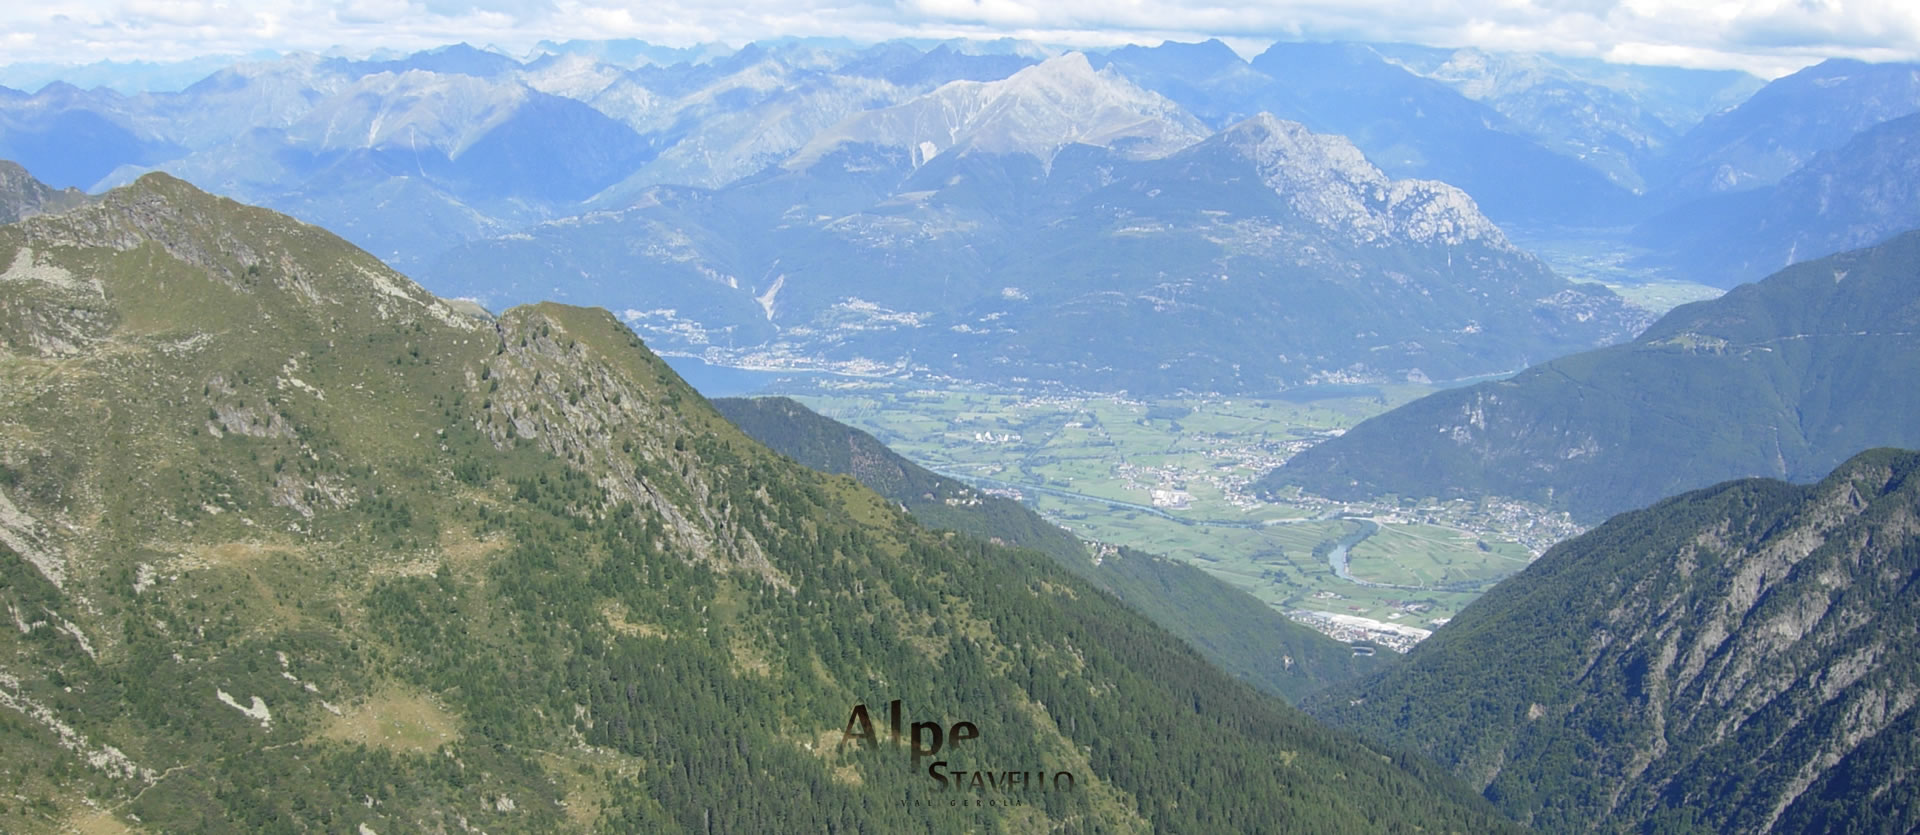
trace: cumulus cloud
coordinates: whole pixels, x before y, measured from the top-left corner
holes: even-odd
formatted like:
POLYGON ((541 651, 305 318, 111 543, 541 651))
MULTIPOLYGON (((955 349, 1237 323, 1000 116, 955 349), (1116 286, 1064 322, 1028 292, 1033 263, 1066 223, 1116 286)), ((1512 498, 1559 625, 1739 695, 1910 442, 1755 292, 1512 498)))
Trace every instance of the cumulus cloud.
POLYGON ((1376 40, 1561 53, 1629 62, 1743 68, 1771 77, 1834 55, 1877 60, 1920 60, 1920 5, 1909 0, 1486 0, 901 0, 655 0, 644 4, 604 0, 233 0, 54 0, 0 10, 9 61, 161 60, 262 49, 412 49, 458 41, 524 50, 540 39, 635 37, 670 46, 719 41, 734 44, 786 34, 876 40, 894 37, 1012 37, 1079 46, 1219 37, 1247 53, 1275 40, 1376 40))

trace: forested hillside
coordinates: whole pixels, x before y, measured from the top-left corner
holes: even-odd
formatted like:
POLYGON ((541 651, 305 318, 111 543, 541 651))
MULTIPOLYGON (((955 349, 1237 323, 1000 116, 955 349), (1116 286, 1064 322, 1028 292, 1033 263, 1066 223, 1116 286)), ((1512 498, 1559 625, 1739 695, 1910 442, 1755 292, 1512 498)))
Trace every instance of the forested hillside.
POLYGON ((1919 758, 1920 608, 1913 593, 1920 563, 1920 453, 1883 449, 1860 453, 1815 486, 1760 479, 1729 482, 1630 512, 1552 550, 1522 573, 1503 582, 1381 676, 1329 692, 1314 704, 1315 714, 1353 730, 1430 755, 1484 791, 1503 810, 1543 831, 1904 832, 1920 827, 1920 801, 1912 775, 1919 758))
POLYGON ((607 312, 550 305, 514 309, 495 319, 448 305, 327 232, 154 175, 81 208, 0 229, 0 524, 0 597, 15 628, 0 631, 0 828, 11 832, 118 826, 165 832, 682 830, 695 831, 1487 831, 1499 819, 1444 776, 1357 743, 1216 670, 1173 637, 1044 556, 929 531, 850 478, 816 475, 741 435, 607 312), (904 724, 939 721, 952 742, 939 757, 954 772, 1073 772, 1074 790, 952 788, 946 794, 902 747, 839 745, 854 705, 869 705, 884 743, 893 699, 903 700, 904 724), (953 798, 1018 802, 955 810, 953 798))
POLYGON ((912 463, 866 433, 827 418, 786 397, 717 399, 713 406, 750 436, 812 468, 826 472, 848 474, 909 511, 921 523, 1012 546, 1040 551, 1082 578, 1113 595, 1196 648, 1220 668, 1293 702, 1332 683, 1349 680, 1396 658, 1382 653, 1356 656, 1349 646, 1295 623, 1265 603, 1189 564, 1129 548, 1099 545, 1098 552, 1013 499, 989 495, 912 463))

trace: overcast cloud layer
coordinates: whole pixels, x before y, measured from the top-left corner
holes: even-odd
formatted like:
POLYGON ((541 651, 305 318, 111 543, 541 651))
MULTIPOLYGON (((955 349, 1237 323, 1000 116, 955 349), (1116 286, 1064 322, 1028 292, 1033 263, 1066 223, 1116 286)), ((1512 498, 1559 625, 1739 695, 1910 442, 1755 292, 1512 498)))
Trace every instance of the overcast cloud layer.
POLYGON ((777 36, 835 36, 870 42, 895 37, 1009 37, 1080 46, 1222 38, 1246 55, 1276 40, 1376 40, 1587 56, 1632 63, 1745 69, 1770 78, 1829 57, 1920 61, 1920 3, 1913 0, 1249 0, 1243 3, 1214 0, 732 0, 720 3, 670 0, 625 4, 576 0, 357 0, 330 3, 307 0, 50 0, 0 9, 0 63, 176 60, 212 53, 242 53, 260 49, 367 52, 382 47, 408 50, 462 41, 523 52, 540 39, 631 37, 673 46, 718 41, 736 45, 777 36))

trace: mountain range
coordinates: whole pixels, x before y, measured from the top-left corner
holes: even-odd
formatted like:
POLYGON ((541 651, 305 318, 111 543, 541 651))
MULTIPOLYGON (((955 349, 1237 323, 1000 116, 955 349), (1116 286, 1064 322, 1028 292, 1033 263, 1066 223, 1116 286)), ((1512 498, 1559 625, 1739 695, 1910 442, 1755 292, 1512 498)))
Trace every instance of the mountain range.
POLYGON ((1144 390, 1259 391, 1341 380, 1451 379, 1493 373, 1628 337, 1643 323, 1596 291, 1545 279, 1506 242, 1440 255, 1407 239, 1359 251, 1298 225, 1239 186, 1251 175, 1213 160, 1265 115, 1347 141, 1365 163, 1340 160, 1283 186, 1338 201, 1360 180, 1411 193, 1444 182, 1471 200, 1377 197, 1381 213, 1445 204, 1463 228, 1498 222, 1541 235, 1585 235, 1678 278, 1730 287, 1788 263, 1873 242, 1902 230, 1903 118, 1920 108, 1912 65, 1829 61, 1762 85, 1753 76, 1403 44, 1279 43, 1248 61, 1218 41, 1073 52, 1014 41, 856 44, 830 39, 781 39, 734 49, 667 50, 634 41, 551 44, 523 59, 464 45, 360 59, 300 54, 236 62, 181 90, 129 93, 59 84, 0 94, 0 149, 57 186, 112 187, 157 168, 330 228, 445 292, 500 306, 554 297, 613 308, 664 349, 726 363, 1144 390), (1124 322, 1097 354, 1141 357, 1115 365, 1082 349, 1074 322, 1099 312, 1124 322), (1116 277, 1118 296, 1088 298, 1075 284, 1090 276, 1116 277), (981 352, 979 335, 1016 328, 1031 337, 981 352), (1231 333, 1283 334, 1276 352, 1233 341, 1231 333), (1230 321, 1201 321, 1184 312, 1207 306, 1246 311, 1230 321), (1353 312, 1345 322, 1293 315, 1303 308, 1353 312), (1128 194, 1190 194, 1183 207, 1128 194), (1515 326, 1537 308, 1548 333, 1515 326), (1278 273, 1306 271, 1306 287, 1278 273))
POLYGON ((1121 375, 1146 372, 1135 388, 1250 391, 1336 380, 1443 379, 1489 373, 1628 336, 1641 323, 1599 292, 1547 279, 1505 241, 1452 254, 1395 251, 1408 237, 1360 251, 1293 224, 1232 184, 1249 174, 1195 161, 1233 143, 1261 113, 1348 140, 1365 162, 1346 159, 1284 187, 1383 190, 1368 213, 1441 211, 1455 225, 1622 222, 1648 183, 1647 165, 1703 115, 1758 83, 1740 74, 1625 68, 1561 59, 1360 44, 1278 44, 1249 62, 1218 41, 1073 52, 1017 42, 889 42, 862 47, 829 39, 783 39, 732 49, 664 50, 636 42, 550 44, 524 60, 464 45, 360 59, 300 54, 234 63, 181 90, 131 93, 57 85, 0 97, 0 148, 59 185, 111 188, 156 168, 330 228, 445 292, 500 306, 556 297, 640 314, 629 322, 664 348, 728 362, 960 376, 1009 384, 1016 377, 1112 389, 1121 375), (977 358, 980 332, 1023 322, 1038 330, 1100 311, 1125 316, 1134 353, 1162 354, 1169 367, 1115 367, 1045 336, 977 358), (1300 334, 1279 352, 1233 367, 1248 344, 1158 342, 1162 334, 1226 335, 1236 329, 1300 334), (1263 286, 1258 299, 1235 287, 1221 297, 1250 308, 1237 322, 1157 321, 1212 301, 1204 276, 1263 286), (1082 299, 1070 279, 1119 272, 1128 286, 1111 299, 1082 299), (774 237, 803 271, 833 263, 838 293, 767 255, 774 237), (1205 204, 1163 210, 1125 194, 1182 192, 1205 204), (1292 313, 1328 299, 1354 320, 1319 322, 1292 313), (1446 182, 1471 199, 1429 199, 1419 181, 1446 182), (1098 230, 1152 240, 1104 240, 1101 252, 1077 243, 1098 230), (1111 253, 1154 248, 1140 263, 1110 263, 1111 253), (1358 334, 1365 345, 1331 345, 1324 330, 1358 334), (1000 305, 996 297, 1051 296, 1057 303, 1000 305), (1547 334, 1511 327, 1539 310, 1547 334), (1289 246, 1292 266, 1272 263, 1272 246, 1289 246), (839 343, 818 335, 843 324, 853 331, 839 343), (1312 274, 1305 288, 1274 271, 1312 274), (1441 297, 1430 317, 1420 293, 1441 297))
MULTIPOLYGON (((1 829, 135 827, 157 831, 246 832, 282 829, 558 831, 1100 828, 1104 830, 1501 831, 1498 816, 1441 772, 1331 730, 1214 668, 1175 638, 1043 554, 928 530, 854 480, 811 472, 740 434, 608 312, 543 303, 490 315, 440 299, 324 230, 153 174, 77 208, 0 227, 0 387, 0 601, 13 628, 0 630, 1 829), (897 698, 907 721, 950 728, 937 764, 886 742, 887 705, 897 698), (938 787, 929 768, 994 772, 998 790, 938 787), (864 704, 883 730, 873 743, 840 744, 864 704), (1020 802, 950 812, 952 795, 1020 802)), ((930 725, 908 735, 930 750, 930 725)))
POLYGON ((1491 52, 1480 48, 1443 49, 1402 44, 1371 44, 1369 48, 1412 73, 1437 81, 1497 111, 1513 128, 1550 149, 1598 169, 1618 185, 1637 193, 1660 186, 1658 167, 1682 136, 1708 116, 1741 103, 1763 86, 1762 80, 1738 71, 1703 72, 1554 56, 1491 52))
MULTIPOLYGON (((1142 99, 1114 103, 1146 121, 1162 116, 1208 133, 1263 112, 1348 138, 1391 178, 1439 179, 1468 191, 1495 221, 1534 228, 1629 224, 1694 199, 1770 185, 1865 130, 1919 108, 1912 65, 1832 60, 1765 84, 1746 74, 1612 64, 1586 59, 1395 44, 1279 43, 1248 61, 1218 41, 1074 52, 1022 42, 896 41, 866 46, 830 39, 779 39, 744 47, 669 49, 634 41, 548 43, 523 59, 464 45, 358 59, 301 54, 233 59, 197 83, 132 92, 54 82, 32 92, 0 92, 0 152, 57 186, 110 188, 156 166, 335 229, 392 261, 415 267, 468 240, 517 231, 545 219, 627 207, 655 184, 718 188, 784 162, 805 148, 885 129, 886 113, 955 82, 935 103, 1052 58, 1077 56, 1173 103, 1178 114, 1142 99), (511 126, 549 118, 583 139, 579 146, 543 147, 545 133, 511 126), (474 182, 471 174, 503 159, 516 162, 498 182, 474 182), (382 198, 353 212, 345 196, 371 192, 382 198)), ((1056 109, 1028 113, 1030 142, 1074 142, 1056 109)), ((73 71, 71 79, 133 85, 153 69, 105 64, 73 71)), ((1655 252, 1657 261, 1688 270, 1683 249, 1655 252)))
POLYGON ((1365 832, 1914 830, 1918 467, 1920 440, 1920 239, 1910 202, 1920 75, 1914 66, 1830 61, 1779 79, 1399 44, 1278 44, 1247 61, 1219 42, 1073 51, 1013 41, 857 44, 827 37, 669 51, 634 41, 549 44, 525 60, 468 45, 357 57, 289 55, 235 63, 177 91, 1 90, 0 183, 0 682, 0 831, 1186 831, 1365 832), (1497 585, 1402 658, 1354 653, 1190 565, 1076 538, 1026 507, 916 466, 868 436, 781 398, 708 402, 655 352, 726 365, 1156 397, 1261 394, 1319 385, 1461 382, 1307 446, 1260 482, 1269 499, 1303 489, 1330 521, 1368 499, 1381 519, 1431 498, 1519 498, 1594 525, 1497 585), (1603 285, 1567 279, 1513 242, 1501 223, 1733 289, 1652 318, 1603 285))
POLYGON ((1728 288, 1758 278, 1790 264, 1869 245, 1920 226, 1920 213, 1911 197, 1920 187, 1920 112, 1884 121, 1861 132, 1838 148, 1816 152, 1805 164, 1773 184, 1691 202, 1654 218, 1637 229, 1634 238, 1640 245, 1669 254, 1662 260, 1696 280, 1728 288))
POLYGON ((587 209, 587 200, 607 190, 609 199, 661 181, 720 185, 783 159, 843 116, 894 103, 956 78, 1005 75, 1030 62, 1014 56, 960 54, 947 47, 912 53, 914 60, 887 62, 882 49, 829 54, 807 46, 774 44, 724 54, 690 53, 700 64, 619 66, 576 50, 525 63, 464 44, 368 61, 297 55, 233 64, 180 91, 127 95, 103 88, 84 92, 61 83, 0 101, 0 149, 55 184, 99 188, 122 184, 155 167, 211 185, 226 195, 276 206, 333 229, 396 263, 416 264, 447 246, 587 209))
POLYGON ((1532 360, 1615 341, 1640 327, 1643 315, 1600 286, 1569 283, 1511 244, 1463 192, 1441 183, 1389 179, 1347 141, 1260 114, 1164 156, 1133 159, 1134 141, 1159 142, 1181 130, 1178 123, 1102 122, 1111 109, 1089 107, 1080 135, 1112 143, 994 145, 995 150, 939 153, 949 142, 1012 137, 995 120, 1064 88, 1107 89, 1114 98, 1147 95, 1070 57, 1024 69, 957 141, 937 121, 906 119, 889 144, 839 142, 717 191, 658 187, 637 207, 558 222, 455 250, 425 271, 426 280, 455 294, 494 300, 544 292, 568 299, 626 298, 628 320, 665 350, 699 354, 717 364, 828 368, 859 373, 908 373, 1139 391, 1265 391, 1318 382, 1449 379, 1510 370, 1532 360))
POLYGON ((1920 453, 1881 449, 1854 456, 1817 484, 1798 486, 1761 478, 1729 482, 1632 511, 1557 547, 1474 603, 1394 667, 1314 701, 1317 716, 1431 756, 1479 788, 1506 813, 1540 831, 1741 832, 1908 831, 1920 824, 1920 802, 1911 776, 1920 690, 1913 583, 1919 578, 1920 453))
POLYGON ((1678 142, 1665 161, 1668 199, 1750 189, 1774 183, 1813 159, 1819 152, 1840 148, 1857 134, 1883 122, 1920 111, 1920 65, 1908 63, 1873 64, 1847 59, 1830 59, 1773 81, 1736 106, 1706 117, 1678 142))
POLYGON ((1813 481, 1860 450, 1876 446, 1920 447, 1920 400, 1912 383, 1920 374, 1920 232, 1910 232, 1874 247, 1800 263, 1713 300, 1681 305, 1629 343, 1551 360, 1506 379, 1439 392, 1363 422, 1341 436, 1307 449, 1264 478, 1267 491, 1295 486, 1333 497, 1501 495, 1564 508, 1588 524, 1675 493, 1731 478, 1759 476, 1813 481))

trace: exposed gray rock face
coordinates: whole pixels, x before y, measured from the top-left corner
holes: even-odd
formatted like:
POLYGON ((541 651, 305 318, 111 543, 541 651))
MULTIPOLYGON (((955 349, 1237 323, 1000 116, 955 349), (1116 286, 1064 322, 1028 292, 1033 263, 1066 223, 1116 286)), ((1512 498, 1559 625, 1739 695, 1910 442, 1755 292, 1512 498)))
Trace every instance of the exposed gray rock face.
MULTIPOLYGON (((509 311, 494 324, 500 350, 485 367, 486 381, 469 371, 468 385, 488 390, 486 412, 474 425, 501 450, 525 440, 568 462, 607 492, 610 506, 621 503, 661 515, 671 544, 692 559, 718 568, 750 571, 785 589, 792 583, 770 564, 762 543, 734 517, 715 507, 714 475, 692 466, 694 455, 684 442, 670 449, 665 443, 637 449, 618 443, 620 426, 664 424, 673 420, 677 405, 629 383, 631 371, 596 356, 593 342, 615 340, 637 343, 609 314, 541 305, 509 311)), ((583 515, 604 515, 611 507, 580 508, 583 515)))
POLYGON ((74 188, 57 190, 37 180, 23 167, 11 161, 0 160, 0 224, 12 223, 39 214, 63 211, 86 202, 85 194, 74 188))
POLYGON ((1817 485, 1797 487, 1768 479, 1731 482, 1628 513, 1556 548, 1481 599, 1382 676, 1330 696, 1315 709, 1324 718, 1426 752, 1472 783, 1511 814, 1545 831, 1825 831, 1839 820, 1869 830, 1905 831, 1915 826, 1916 703, 1920 703, 1920 667, 1915 664, 1920 606, 1912 592, 1920 563, 1920 453, 1883 449, 1860 454, 1817 485))
POLYGON ((1311 133, 1304 125, 1261 113, 1223 131, 1221 140, 1251 162, 1265 183, 1284 197, 1300 216, 1348 236, 1351 241, 1386 247, 1397 241, 1458 245, 1474 239, 1507 251, 1514 251, 1500 230, 1480 212, 1465 192, 1441 182, 1426 180, 1392 180, 1372 163, 1344 136, 1311 133))

